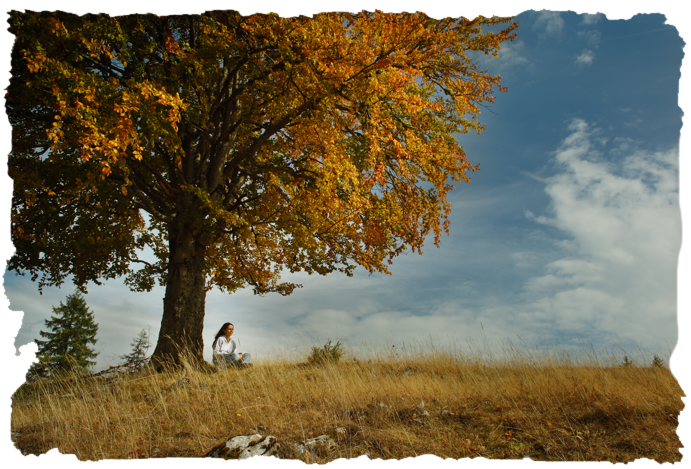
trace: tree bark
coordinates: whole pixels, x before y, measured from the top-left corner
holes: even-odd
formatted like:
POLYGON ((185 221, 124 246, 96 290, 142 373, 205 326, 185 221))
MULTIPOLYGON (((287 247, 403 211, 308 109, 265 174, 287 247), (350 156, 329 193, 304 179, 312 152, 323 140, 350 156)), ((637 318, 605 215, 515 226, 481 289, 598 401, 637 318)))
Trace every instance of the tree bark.
POLYGON ((164 364, 180 365, 182 352, 187 351, 191 359, 203 362, 203 329, 205 309, 206 283, 206 247, 205 236, 199 232, 198 214, 189 216, 185 220, 178 216, 169 226, 169 264, 162 320, 157 345, 152 356, 152 362, 157 370, 161 370, 164 364))

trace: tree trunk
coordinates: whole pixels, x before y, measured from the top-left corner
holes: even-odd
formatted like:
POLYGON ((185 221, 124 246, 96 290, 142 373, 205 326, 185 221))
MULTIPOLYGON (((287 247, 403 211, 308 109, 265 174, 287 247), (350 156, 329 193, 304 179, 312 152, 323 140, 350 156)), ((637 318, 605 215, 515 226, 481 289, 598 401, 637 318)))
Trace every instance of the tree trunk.
POLYGON ((187 351, 192 359, 203 361, 203 339, 202 335, 204 322, 206 287, 205 280, 206 259, 205 261, 206 247, 205 236, 197 232, 199 225, 195 223, 197 217, 191 216, 185 221, 177 220, 169 225, 169 261, 168 274, 161 327, 156 348, 152 356, 152 363, 159 371, 165 363, 179 365, 182 351, 187 351))

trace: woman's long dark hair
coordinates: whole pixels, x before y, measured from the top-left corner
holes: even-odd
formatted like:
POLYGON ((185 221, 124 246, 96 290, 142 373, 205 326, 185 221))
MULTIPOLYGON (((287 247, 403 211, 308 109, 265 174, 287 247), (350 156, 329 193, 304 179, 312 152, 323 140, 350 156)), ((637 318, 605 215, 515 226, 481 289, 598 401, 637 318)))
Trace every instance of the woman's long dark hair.
POLYGON ((223 324, 223 325, 220 329, 215 336, 212 346, 212 349, 215 349, 215 344, 216 346, 217 341, 220 337, 225 335, 224 331, 229 325, 233 325, 234 324, 228 322, 223 324))

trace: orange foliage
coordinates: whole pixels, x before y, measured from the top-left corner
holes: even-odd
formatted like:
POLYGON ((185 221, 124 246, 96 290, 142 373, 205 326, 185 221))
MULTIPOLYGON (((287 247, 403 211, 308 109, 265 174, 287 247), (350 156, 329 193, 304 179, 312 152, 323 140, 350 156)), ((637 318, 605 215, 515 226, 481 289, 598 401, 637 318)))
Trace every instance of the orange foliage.
POLYGON ((66 274, 74 274, 78 283, 127 273, 133 289, 150 289, 156 277, 164 284, 171 254, 168 249, 173 224, 178 234, 183 226, 205 251, 207 287, 215 285, 230 292, 250 284, 259 292, 290 293, 296 285, 279 283, 281 270, 327 273, 338 269, 350 275, 355 265, 387 274, 391 259, 407 249, 420 252, 429 232, 438 246, 442 231, 448 232, 449 191, 474 171, 455 135, 485 128, 478 120, 481 107, 493 101, 501 79, 476 66, 472 53, 496 55, 502 42, 515 38, 512 18, 433 19, 422 14, 326 13, 310 18, 282 18, 273 14, 244 17, 232 11, 216 11, 197 16, 95 15, 80 17, 65 13, 11 13, 11 31, 17 36, 7 110, 15 130, 9 169, 15 182, 13 234, 17 251, 10 268, 44 274, 44 283, 60 283, 66 274), (149 244, 159 260, 154 265, 137 258, 137 249, 149 244), (97 227, 112 235, 90 243, 97 227), (57 209, 67 215, 61 223, 46 215, 57 209), (144 270, 132 271, 133 262, 144 265, 144 270))

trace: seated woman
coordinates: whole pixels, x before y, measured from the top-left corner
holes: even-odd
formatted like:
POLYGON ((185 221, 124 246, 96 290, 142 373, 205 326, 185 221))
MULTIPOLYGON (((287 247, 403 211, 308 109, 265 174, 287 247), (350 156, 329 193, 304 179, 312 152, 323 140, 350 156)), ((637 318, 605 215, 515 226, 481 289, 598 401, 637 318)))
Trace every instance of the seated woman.
POLYGON ((215 337, 213 344, 213 362, 220 370, 233 366, 251 366, 250 360, 251 358, 249 353, 240 353, 236 352, 236 343, 231 337, 234 331, 234 326, 230 323, 225 323, 218 332, 215 337))

